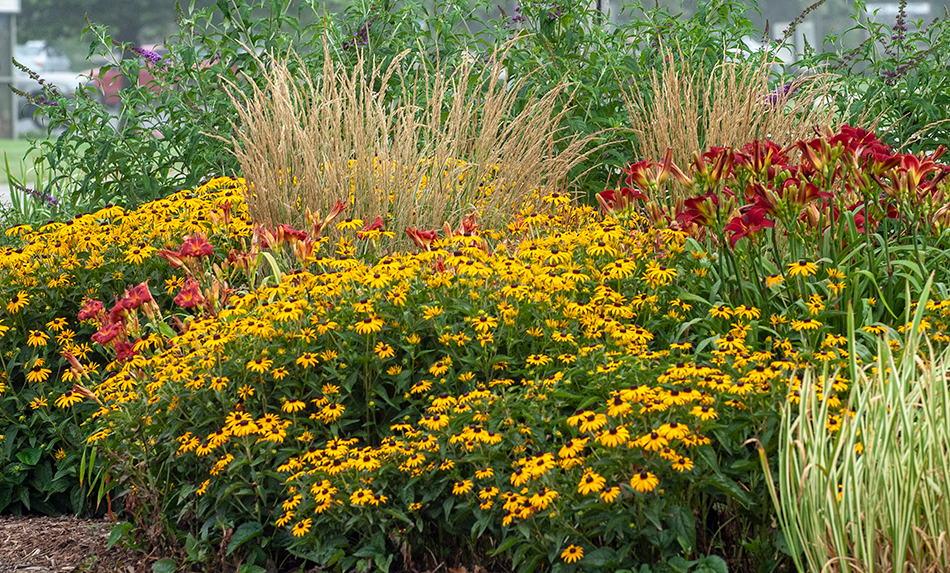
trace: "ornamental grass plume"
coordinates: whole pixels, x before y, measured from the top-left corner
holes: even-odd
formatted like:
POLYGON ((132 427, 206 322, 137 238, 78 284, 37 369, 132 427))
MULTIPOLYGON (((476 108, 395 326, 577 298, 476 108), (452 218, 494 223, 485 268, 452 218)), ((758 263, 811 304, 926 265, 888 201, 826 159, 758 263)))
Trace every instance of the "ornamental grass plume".
POLYGON ((322 73, 309 74, 299 58, 272 62, 264 86, 245 97, 231 93, 239 113, 233 144, 249 188, 246 199, 252 219, 266 225, 285 223, 300 229, 306 223, 304 211, 327 212, 338 200, 354 206, 348 217, 371 222, 381 217, 382 228, 400 238, 408 227, 433 229, 475 213, 483 226, 499 229, 515 218, 515 210, 527 201, 539 200, 539 190, 565 188, 569 171, 584 160, 592 137, 560 136, 560 125, 568 108, 555 105, 565 88, 562 84, 543 94, 520 97, 527 77, 508 85, 498 79, 503 69, 504 51, 495 51, 479 73, 477 60, 462 61, 452 73, 417 68, 408 78, 404 63, 407 52, 395 57, 386 70, 359 57, 353 70, 342 69, 325 45, 322 73), (382 86, 377 92, 364 89, 366 85, 382 86))
POLYGON ((752 140, 771 140, 783 148, 811 135, 815 128, 834 127, 834 106, 829 105, 831 85, 827 76, 822 74, 800 77, 774 90, 769 89, 768 82, 775 59, 774 54, 763 53, 760 60, 723 60, 713 68, 704 83, 700 70, 694 70, 683 54, 665 50, 662 68, 654 71, 645 90, 638 86, 632 91, 623 92, 629 119, 637 139, 639 156, 657 160, 665 155, 667 149, 673 149, 673 164, 686 167, 693 159, 693 154, 714 147, 740 147, 752 140))

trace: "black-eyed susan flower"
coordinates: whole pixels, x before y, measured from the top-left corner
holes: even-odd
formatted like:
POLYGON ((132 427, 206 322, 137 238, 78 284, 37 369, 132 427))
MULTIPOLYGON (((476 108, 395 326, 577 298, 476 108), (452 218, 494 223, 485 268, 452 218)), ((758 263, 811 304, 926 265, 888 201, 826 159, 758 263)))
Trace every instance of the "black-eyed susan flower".
POLYGON ((607 424, 607 419, 605 415, 592 412, 586 412, 582 417, 579 424, 580 432, 597 431, 607 424))
POLYGON ((6 306, 7 311, 12 314, 15 314, 24 308, 29 305, 29 296, 27 292, 23 291, 20 291, 11 297, 10 300, 6 306))
POLYGON ((558 456, 561 458, 573 458, 578 456, 583 450, 590 438, 575 438, 559 449, 558 456))
POLYGON ((359 334, 372 334, 381 331, 382 327, 385 323, 383 319, 377 316, 371 316, 358 321, 354 324, 354 330, 359 334))
POLYGON ((32 347, 37 347, 46 346, 49 339, 49 337, 45 332, 41 331, 34 330, 30 330, 28 337, 27 344, 32 347))
POLYGON ((42 359, 38 359, 36 363, 27 373, 26 376, 27 381, 33 383, 38 383, 45 382, 51 374, 51 370, 44 367, 42 359))
POLYGON ((327 424, 333 423, 341 417, 345 411, 345 406, 339 403, 332 403, 323 407, 318 416, 322 420, 327 424))
POLYGON ((784 276, 780 274, 773 274, 764 278, 764 281, 767 288, 781 285, 784 281, 784 276))
POLYGON ((375 345, 374 351, 379 358, 382 359, 392 358, 395 354, 395 351, 391 345, 384 343, 380 342, 375 345))
POLYGON ((530 354, 526 359, 526 364, 533 366, 542 366, 550 362, 550 357, 542 354, 530 354))
POLYGON ((805 277, 817 274, 817 264, 813 262, 808 262, 803 259, 788 265, 788 276, 800 276, 805 277))
POLYGON ((655 261, 649 261, 646 266, 645 272, 642 278, 654 288, 660 286, 669 284, 678 274, 676 268, 665 266, 655 261))
POLYGON ((704 421, 715 419, 719 416, 712 406, 708 405, 698 405, 693 407, 689 414, 699 418, 704 421))
POLYGON ((582 547, 577 546, 573 545, 569 545, 561 554, 561 558, 568 563, 574 563, 580 561, 583 557, 584 553, 582 547))
POLYGON ((813 330, 817 329, 823 325, 823 323, 819 321, 812 318, 809 318, 801 320, 792 320, 791 325, 792 329, 798 332, 809 330, 813 330))
POLYGON ((494 472, 492 468, 483 468, 485 469, 476 470, 475 477, 480 480, 493 478, 494 472))
POLYGON ((300 400, 288 400, 283 403, 281 407, 281 411, 288 413, 295 413, 306 409, 306 403, 300 400))
POLYGON ((246 366, 247 369, 259 374, 262 374, 267 372, 273 364, 273 361, 268 358, 260 358, 249 361, 246 366))
POLYGON ((638 438, 633 444, 648 451, 657 451, 669 444, 668 440, 662 436, 657 431, 653 431, 638 438))
POLYGON ((373 498, 373 493, 371 490, 360 488, 355 491, 351 494, 350 499, 351 504, 358 506, 363 506, 370 502, 373 498))
POLYGON ((606 503, 611 503, 616 500, 620 493, 620 488, 616 486, 612 486, 605 489, 601 492, 599 496, 602 501, 606 503))
POLYGON ((305 535, 310 531, 312 524, 312 518, 305 518, 293 526, 292 531, 293 536, 297 537, 301 537, 305 535))
POLYGON ((453 486, 452 493, 457 496, 467 494, 472 490, 473 486, 473 482, 470 480, 464 480, 460 482, 456 482, 453 486))
POLYGON ((721 304, 710 308, 709 314, 715 318, 728 319, 732 317, 733 313, 732 309, 725 305, 721 304))
POLYGON ((688 427, 684 424, 679 423, 674 421, 660 426, 654 431, 667 440, 681 439, 690 434, 688 427))
POLYGON ((688 458, 684 457, 680 457, 672 463, 672 468, 677 471, 681 473, 691 470, 693 467, 693 462, 688 458))
POLYGON ((609 429, 600 433, 597 438, 602 445, 609 447, 616 447, 626 443, 629 439, 630 435, 628 430, 622 426, 609 429))
POLYGON ((637 491, 643 493, 649 492, 655 489, 659 482, 658 478, 653 474, 645 470, 633 475, 631 479, 631 486, 637 491))
POLYGON ((226 417, 226 421, 225 430, 229 433, 238 437, 242 437, 257 433, 259 428, 253 419, 251 415, 245 412, 237 411, 229 413, 226 417))
POLYGON ((583 475, 578 485, 578 493, 585 495, 601 491, 605 487, 606 479, 595 472, 588 470, 583 475))
POLYGON ((54 403, 57 408, 67 408, 82 401, 84 399, 79 393, 68 390, 56 399, 54 403))

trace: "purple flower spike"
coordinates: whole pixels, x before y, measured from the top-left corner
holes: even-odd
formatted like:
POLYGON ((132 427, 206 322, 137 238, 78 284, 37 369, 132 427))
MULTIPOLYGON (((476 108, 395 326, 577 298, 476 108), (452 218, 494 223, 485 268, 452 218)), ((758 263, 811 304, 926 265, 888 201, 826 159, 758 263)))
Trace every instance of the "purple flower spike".
POLYGON ((155 52, 142 47, 132 46, 130 49, 131 51, 141 57, 148 62, 154 64, 158 64, 162 62, 163 58, 159 54, 155 52))

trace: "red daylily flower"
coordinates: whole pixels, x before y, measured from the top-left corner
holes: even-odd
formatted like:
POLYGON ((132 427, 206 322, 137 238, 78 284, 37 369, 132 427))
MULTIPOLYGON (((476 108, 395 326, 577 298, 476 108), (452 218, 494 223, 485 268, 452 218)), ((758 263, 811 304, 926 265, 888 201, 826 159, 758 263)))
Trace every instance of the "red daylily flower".
POLYGON ((111 342, 123 333, 124 329, 122 323, 108 323, 101 328, 96 333, 92 335, 91 339, 103 346, 111 342))
POLYGON ((186 239, 178 253, 178 257, 193 257, 197 258, 210 255, 214 252, 212 246, 208 241, 205 233, 198 233, 186 239))
POLYGON ((104 306, 101 301, 89 299, 85 301, 82 308, 78 314, 77 318, 81 321, 91 318, 97 318, 101 320, 101 315, 104 311, 104 306))
POLYGON ((764 208, 758 206, 754 206, 744 214, 734 217, 726 226, 724 231, 733 233, 730 239, 730 247, 734 249, 738 240, 746 236, 752 235, 761 229, 774 227, 774 222, 766 217, 766 212, 764 208))
POLYGON ((175 297, 174 302, 182 308, 191 308, 204 304, 205 300, 202 295, 198 283, 194 279, 188 278, 179 294, 175 297))
POLYGON ((637 190, 626 187, 619 189, 619 197, 618 190, 609 189, 596 194, 596 198, 601 208, 603 213, 613 213, 623 211, 629 208, 634 200, 646 200, 647 198, 644 194, 637 190))
POLYGON ((377 231, 382 229, 384 225, 384 221, 381 216, 377 216, 375 220, 370 224, 365 227, 356 234, 359 239, 364 239, 368 235, 374 231, 377 231))
POLYGON ((417 247, 427 251, 431 250, 431 244, 437 239, 437 235, 436 231, 428 230, 421 230, 413 227, 410 227, 405 230, 406 233, 417 247))
POLYGON ((683 210, 676 216, 675 220, 682 225, 696 224, 705 227, 710 225, 715 221, 716 211, 719 205, 719 196, 713 192, 688 199, 684 201, 683 210))

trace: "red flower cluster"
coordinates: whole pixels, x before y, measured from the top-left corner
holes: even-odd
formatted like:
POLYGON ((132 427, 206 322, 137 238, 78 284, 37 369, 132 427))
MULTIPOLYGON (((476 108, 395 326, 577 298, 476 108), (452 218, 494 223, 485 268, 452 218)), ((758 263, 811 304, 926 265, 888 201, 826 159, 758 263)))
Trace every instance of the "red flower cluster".
POLYGON ((852 218, 858 231, 874 230, 883 218, 899 218, 902 208, 934 226, 950 226, 950 200, 945 182, 950 174, 950 166, 936 163, 945 151, 942 147, 929 157, 897 153, 878 140, 874 134, 859 128, 844 126, 836 133, 828 132, 807 141, 798 141, 784 150, 771 141, 753 141, 738 149, 716 147, 695 156, 687 174, 671 163, 671 150, 660 164, 643 160, 626 168, 625 186, 618 190, 605 190, 596 196, 605 214, 631 209, 635 200, 645 201, 644 211, 650 220, 697 233, 710 229, 720 234, 728 234, 732 248, 744 237, 754 238, 759 230, 775 227, 778 221, 786 233, 804 222, 806 231, 825 229, 846 212, 852 218), (670 190, 665 188, 671 174, 691 198, 672 203, 670 190))

